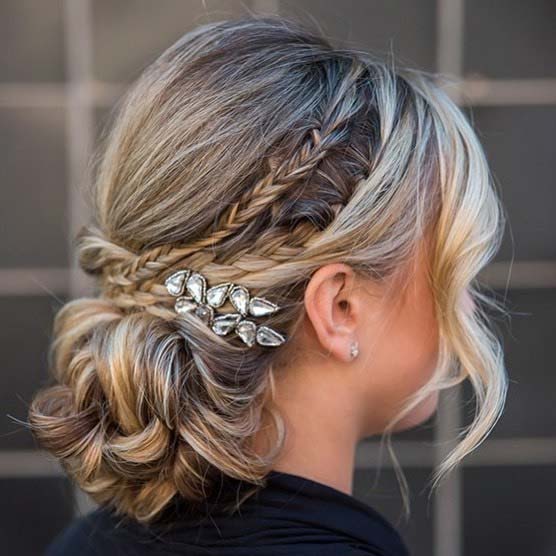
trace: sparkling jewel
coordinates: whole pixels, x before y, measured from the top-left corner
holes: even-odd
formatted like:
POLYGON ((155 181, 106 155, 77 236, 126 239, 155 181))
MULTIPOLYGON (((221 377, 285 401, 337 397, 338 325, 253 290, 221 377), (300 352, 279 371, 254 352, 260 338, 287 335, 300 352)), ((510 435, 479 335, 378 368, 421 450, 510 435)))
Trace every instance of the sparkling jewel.
POLYGON ((246 318, 249 314, 253 317, 261 317, 269 315, 279 310, 279 306, 261 297, 251 297, 246 287, 228 282, 219 284, 207 289, 207 283, 205 277, 200 273, 186 268, 172 273, 164 282, 168 292, 177 298, 173 307, 177 313, 184 313, 192 311, 217 334, 223 336, 234 330, 244 343, 251 347, 257 343, 262 346, 278 346, 285 342, 287 338, 271 328, 263 325, 259 326, 254 322, 246 318), (230 300, 237 312, 216 314, 214 309, 223 305, 226 299, 230 300))
POLYGON ((221 335, 225 335, 232 331, 241 319, 242 318, 241 314, 237 313, 230 313, 215 317, 212 325, 212 329, 216 334, 221 335))
POLYGON ((224 283, 212 287, 207 291, 206 295, 207 303, 213 307, 220 307, 225 301, 228 291, 232 285, 231 283, 224 283))
POLYGON ((250 347, 254 345, 256 337, 256 324, 252 321, 247 320, 243 320, 237 324, 236 328, 236 332, 243 341, 246 344, 250 347))
POLYGON ((247 289, 243 286, 235 285, 230 292, 229 296, 232 303, 237 310, 243 315, 247 315, 248 310, 249 298, 249 293, 247 289))
POLYGON ((213 308, 208 305, 204 304, 199 304, 195 310, 195 312, 200 319, 206 324, 211 325, 214 316, 214 312, 213 308))
POLYGON ((257 343, 263 346, 278 346, 285 342, 286 338, 280 334, 269 327, 262 325, 257 328, 256 337, 257 343))
POLYGON ((252 297, 249 302, 249 313, 253 316, 257 317, 269 315, 277 311, 279 308, 278 306, 263 298, 259 297, 252 297))
POLYGON ((182 296, 177 299, 174 306, 175 311, 180 314, 187 312, 191 310, 196 309, 197 305, 190 297, 182 296))
POLYGON ((205 278, 201 274, 194 272, 189 277, 186 283, 187 290, 192 296, 197 303, 203 303, 206 287, 206 282, 205 278))
POLYGON ((171 295, 178 296, 183 293, 185 280, 186 280, 190 270, 181 270, 174 273, 168 277, 165 281, 165 285, 168 291, 171 295))

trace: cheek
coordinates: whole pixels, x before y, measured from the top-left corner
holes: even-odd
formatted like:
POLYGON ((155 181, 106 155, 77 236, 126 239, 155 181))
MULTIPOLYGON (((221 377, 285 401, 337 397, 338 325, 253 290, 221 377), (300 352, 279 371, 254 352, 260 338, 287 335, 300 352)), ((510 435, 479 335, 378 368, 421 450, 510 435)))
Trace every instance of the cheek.
POLYGON ((425 384, 431 376, 435 368, 438 356, 439 344, 439 331, 432 294, 423 284, 419 289, 415 291, 415 295, 407 305, 399 320, 400 329, 403 335, 399 340, 406 346, 407 360, 407 366, 406 377, 408 382, 414 390, 425 384))
POLYGON ((427 250, 422 250, 411 283, 402 291, 402 302, 396 324, 400 332, 398 340, 404 348, 407 358, 404 370, 403 361, 399 360, 400 368, 407 383, 407 387, 403 393, 407 397, 424 385, 431 377, 436 367, 439 351, 439 327, 436 315, 435 299, 429 279, 427 255, 427 250))
MULTIPOLYGON (((435 316, 434 307, 431 300, 425 297, 419 297, 419 302, 415 301, 406 304, 395 316, 390 318, 378 340, 369 342, 373 345, 368 371, 372 382, 369 386, 372 399, 381 401, 374 404, 375 412, 378 408, 384 425, 392 418, 411 394, 415 392, 431 378, 437 362, 439 345, 438 326, 435 316)), ((415 410, 416 414, 408 417, 411 421, 425 419, 433 412, 436 405, 436 395, 432 397, 415 410)))
POLYGON ((425 313, 418 315, 408 315, 396 324, 396 332, 390 335, 387 348, 390 360, 393 364, 394 381, 392 391, 393 395, 398 398, 405 398, 425 384, 431 377, 436 365, 438 354, 438 329, 435 318, 425 313))

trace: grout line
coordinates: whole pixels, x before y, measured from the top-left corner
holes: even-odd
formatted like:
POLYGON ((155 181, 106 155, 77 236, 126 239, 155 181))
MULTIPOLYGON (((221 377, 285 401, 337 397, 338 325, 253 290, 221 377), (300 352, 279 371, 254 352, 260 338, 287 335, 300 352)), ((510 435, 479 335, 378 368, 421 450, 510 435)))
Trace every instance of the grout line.
POLYGON ((510 465, 556 465, 556 439, 552 438, 497 438, 486 440, 473 452, 467 458, 465 467, 495 466, 510 465))
POLYGON ((129 84, 123 83, 113 83, 103 82, 92 79, 90 83, 91 93, 95 107, 103 108, 101 107, 111 108, 116 102, 125 92, 129 84))
MULTIPOLYGON (((556 439, 552 437, 517 437, 513 438, 495 438, 487 439, 463 460, 461 466, 468 467, 547 465, 556 465, 556 439)), ((454 438, 451 433, 448 442, 436 440, 403 440, 393 441, 393 447, 399 460, 406 466, 413 467, 431 467, 438 462, 438 448, 447 450, 451 446, 447 443, 454 438)), ((367 439, 360 444, 356 457, 356 469, 377 468, 380 454, 380 442, 367 439)), ((449 427, 457 427, 456 421, 452 420, 449 427)), ((445 415, 439 414, 437 420, 443 419, 445 415)), ((448 414, 448 421, 454 417, 448 414)), ((387 467, 391 466, 389 460, 387 467)))
POLYGON ((62 83, 47 83, 41 84, 13 83, 7 84, 0 84, 0 107, 5 108, 26 108, 30 107, 49 108, 61 108, 65 107, 67 100, 66 84, 62 83))
MULTIPOLYGON (((90 82, 92 71, 92 55, 91 0, 64 0, 64 12, 65 48, 68 80, 67 87, 67 132, 68 172, 67 176, 68 184, 67 190, 69 211, 68 236, 71 257, 68 277, 69 289, 68 294, 71 299, 87 293, 84 276, 76 264, 73 240, 78 229, 88 218, 84 192, 91 179, 88 163, 92 153, 94 136, 94 104, 90 82)), ((96 506, 77 485, 73 485, 75 501, 74 510, 76 517, 86 513, 96 506)))
POLYGON ((64 297, 70 289, 69 279, 70 273, 68 268, 45 267, 41 268, 31 267, 27 268, 0 269, 0 295, 5 296, 25 296, 50 294, 54 293, 64 297))
POLYGON ((279 14, 280 3, 279 0, 252 0, 251 3, 253 10, 259 14, 279 14))
MULTIPOLYGON (((556 79, 521 79, 461 78, 454 88, 459 90, 461 97, 461 104, 465 106, 506 106, 539 105, 556 105, 556 79)), ((64 83, 38 83, 0 83, 0 107, 4 108, 49 107, 63 107, 68 101, 69 93, 64 83)), ((122 83, 97 81, 92 78, 88 90, 92 98, 91 102, 97 107, 112 106, 124 91, 128 84, 122 83)), ((272 4, 279 4, 270 0, 266 2, 261 2, 261 6, 270 6, 256 9, 262 12, 277 13, 278 8, 273 8, 272 4)))
POLYGON ((479 278, 490 287, 502 289, 533 289, 552 288, 556 286, 556 261, 544 260, 531 260, 529 261, 502 261, 490 263, 484 270, 479 273, 479 278))
POLYGON ((436 66, 439 73, 456 79, 456 87, 450 88, 449 94, 459 98, 453 99, 459 102, 460 90, 460 86, 463 80, 462 76, 463 62, 463 22, 464 0, 438 0, 437 5, 437 25, 436 66))
POLYGON ((556 105, 556 79, 493 79, 469 78, 463 80, 462 87, 463 99, 466 105, 471 106, 542 105, 556 105))
POLYGON ((90 9, 89 0, 65 0, 66 19, 66 49, 68 69, 67 139, 68 163, 68 203, 69 209, 68 238, 71 257, 69 271, 69 296, 79 295, 86 289, 80 272, 76 273, 77 267, 73 251, 73 239, 79 228, 89 217, 84 195, 90 182, 89 160, 93 150, 94 134, 94 118, 92 97, 89 82, 92 60, 90 29, 90 9))
MULTIPOLYGON (((480 274, 481 281, 489 287, 507 290, 518 289, 529 289, 556 288, 556 261, 529 261, 513 262, 503 261, 491 263, 480 274)), ((0 295, 8 296, 15 295, 39 295, 52 290, 62 295, 68 294, 71 289, 70 277, 72 272, 71 268, 47 267, 23 267, 0 269, 0 295)))
MULTIPOLYGON (((459 556, 463 555, 462 536, 463 496, 462 471, 461 466, 454 468, 434 493, 434 503, 433 512, 434 526, 433 530, 434 540, 434 552, 436 556, 459 556)), ((435 457, 437 465, 456 444, 456 434, 459 429, 461 417, 460 415, 461 385, 457 385, 449 390, 440 391, 436 425, 436 435, 435 440, 436 446, 435 457)))
MULTIPOLYGON (((463 524, 462 469, 459 465, 444 480, 433 493, 433 551, 435 556, 463 556, 463 524)), ((464 18, 465 0, 437 0, 437 41, 436 46, 437 60, 437 70, 440 75, 454 78, 456 86, 446 91, 457 104, 462 104, 462 82, 464 50, 464 18)), ((436 444, 435 457, 439 463, 451 449, 455 445, 461 419, 460 403, 461 399, 461 384, 452 389, 440 391, 438 407, 435 423, 435 436, 436 444)))
MULTIPOLYGON (((556 442, 554 437, 524 437, 522 438, 505 438, 487 439, 461 463, 464 468, 508 466, 534 466, 543 465, 556 466, 556 442)), ((46 451, 38 449, 12 450, 0 450, 0 478, 51 477, 62 477, 66 474, 58 461, 46 451)), ((411 468, 432 468, 436 461, 435 447, 431 440, 393 440, 393 447, 400 462, 403 466, 411 468)), ((378 440, 369 439, 361 442, 357 448, 355 470, 381 469, 393 469, 391 461, 380 457, 380 444, 378 440)))
POLYGON ((46 451, 37 449, 33 450, 5 450, 0 452, 0 478, 17 478, 40 477, 64 477, 65 473, 60 463, 46 451))

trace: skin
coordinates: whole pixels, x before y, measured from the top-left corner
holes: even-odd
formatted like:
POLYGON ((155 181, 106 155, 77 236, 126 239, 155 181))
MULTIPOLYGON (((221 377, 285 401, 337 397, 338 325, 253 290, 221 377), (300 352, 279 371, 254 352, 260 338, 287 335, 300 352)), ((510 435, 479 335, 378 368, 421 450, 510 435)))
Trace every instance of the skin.
MULTIPOLYGON (((288 365, 276 374, 275 403, 285 420, 287 431, 286 444, 273 469, 310 478, 351 495, 356 446, 361 439, 381 433, 405 400, 432 376, 438 356, 438 325, 428 277, 428 258, 426 246, 422 246, 414 260, 413 277, 406 289, 400 289, 399 283, 380 284, 360 277, 346 263, 325 264, 313 274, 305 293, 306 317, 299 335, 294 338, 295 345, 288 365), (353 359, 349 356, 352 341, 359 343, 359 355, 353 359)), ((437 408, 438 396, 436 392, 399 422, 395 430, 412 428, 430 418, 437 408)), ((262 430, 254 445, 266 450, 268 438, 262 430)))

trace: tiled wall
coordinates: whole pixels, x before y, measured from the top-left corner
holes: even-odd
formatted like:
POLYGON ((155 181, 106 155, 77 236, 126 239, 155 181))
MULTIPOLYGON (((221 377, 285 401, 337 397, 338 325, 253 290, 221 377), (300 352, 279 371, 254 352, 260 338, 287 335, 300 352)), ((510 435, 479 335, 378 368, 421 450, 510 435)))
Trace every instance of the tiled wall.
POLYGON ((32 394, 46 379, 46 355, 54 312, 68 299, 88 293, 90 285, 75 267, 71 243, 74 232, 88 217, 81 190, 88 179, 87 160, 121 90, 166 47, 194 25, 255 10, 316 19, 331 37, 387 56, 391 51, 399 62, 453 75, 459 82, 451 91, 474 121, 485 146, 509 216, 508 232, 498 257, 484 275, 500 296, 506 296, 512 313, 511 326, 502 322, 510 382, 507 410, 489 438, 429 501, 425 487, 438 451, 470 418, 473 405, 458 406, 471 395, 467 387, 444 396, 437 416, 415 430, 398 435, 396 449, 412 490, 412 520, 400 522, 401 502, 394 473, 386 458, 374 489, 377 443, 370 439, 359 446, 354 495, 373 504, 399 526, 416 556, 548 555, 556 553, 556 443, 554 318, 556 313, 556 235, 555 208, 556 112, 556 4, 551 0, 375 0, 230 0, 1 0, 0 5, 0 231, 0 303, 2 363, 0 381, 0 546, 6 554, 35 555, 75 515, 92 508, 89 500, 66 481, 58 466, 37 450, 29 433, 13 419, 24 419, 32 394))

